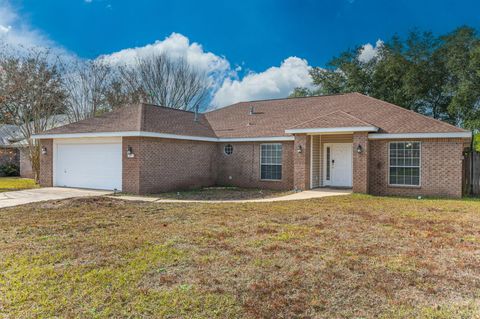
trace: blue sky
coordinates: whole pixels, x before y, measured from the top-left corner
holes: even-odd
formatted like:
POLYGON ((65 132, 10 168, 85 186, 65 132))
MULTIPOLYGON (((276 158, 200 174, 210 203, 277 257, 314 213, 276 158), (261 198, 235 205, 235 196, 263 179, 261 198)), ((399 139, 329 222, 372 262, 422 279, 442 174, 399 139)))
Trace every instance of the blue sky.
MULTIPOLYGON (((200 54, 211 54, 218 58, 217 64, 229 63, 221 67, 230 89, 223 92, 224 96, 231 95, 237 90, 245 89, 244 78, 277 70, 277 77, 288 76, 291 69, 325 65, 331 58, 346 49, 371 43, 373 51, 377 40, 388 40, 395 32, 404 35, 414 28, 432 31, 437 34, 448 32, 461 25, 470 25, 480 30, 480 1, 468 0, 461 1, 439 0, 410 1, 348 0, 322 1, 296 0, 190 1, 185 0, 159 1, 135 0, 0 0, 0 27, 14 39, 13 35, 22 36, 28 41, 57 46, 81 58, 93 59, 102 54, 109 54, 130 48, 141 47, 168 39, 174 34, 179 35, 174 41, 187 41, 186 50, 194 43, 202 49, 200 54), (276 68, 281 69, 286 60, 288 72, 279 72, 276 68), (294 57, 298 60, 287 60, 294 57)), ((305 84, 301 78, 263 93, 241 94, 235 99, 273 97, 283 94, 297 84, 305 84)), ((258 78, 248 85, 251 92, 264 78, 258 78)), ((293 77, 303 77, 304 71, 293 73, 293 77)), ((271 75, 266 81, 272 80, 276 75, 271 75)), ((225 84, 221 82, 216 86, 220 87, 225 84)))

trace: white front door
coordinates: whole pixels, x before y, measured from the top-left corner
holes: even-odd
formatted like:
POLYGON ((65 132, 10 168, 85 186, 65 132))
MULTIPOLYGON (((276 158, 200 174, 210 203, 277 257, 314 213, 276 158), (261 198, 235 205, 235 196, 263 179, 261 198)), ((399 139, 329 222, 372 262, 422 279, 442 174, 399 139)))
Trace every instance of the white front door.
POLYGON ((112 189, 122 190, 122 147, 121 140, 117 141, 83 141, 79 142, 71 141, 65 142, 60 140, 60 142, 55 142, 54 175, 54 186, 114 190, 112 189))
POLYGON ((324 145, 323 158, 324 168, 323 181, 325 186, 346 187, 352 187, 353 163, 353 145, 350 143, 328 143, 324 145))

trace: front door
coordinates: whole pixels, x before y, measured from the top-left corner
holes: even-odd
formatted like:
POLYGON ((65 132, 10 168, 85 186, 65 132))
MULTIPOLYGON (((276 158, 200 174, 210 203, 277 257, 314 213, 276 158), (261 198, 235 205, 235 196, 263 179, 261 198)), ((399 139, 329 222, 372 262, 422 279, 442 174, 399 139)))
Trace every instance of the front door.
POLYGON ((344 187, 352 187, 352 179, 353 167, 352 163, 353 153, 353 145, 350 143, 328 143, 324 145, 323 158, 324 168, 323 181, 325 186, 344 187))

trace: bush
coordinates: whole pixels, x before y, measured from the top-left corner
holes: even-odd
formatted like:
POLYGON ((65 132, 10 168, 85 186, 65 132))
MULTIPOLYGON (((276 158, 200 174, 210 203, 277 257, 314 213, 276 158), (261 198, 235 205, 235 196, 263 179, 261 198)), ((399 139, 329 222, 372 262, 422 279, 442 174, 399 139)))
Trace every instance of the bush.
POLYGON ((4 176, 19 176, 19 168, 17 165, 13 164, 5 164, 0 166, 0 172, 3 173, 4 176))

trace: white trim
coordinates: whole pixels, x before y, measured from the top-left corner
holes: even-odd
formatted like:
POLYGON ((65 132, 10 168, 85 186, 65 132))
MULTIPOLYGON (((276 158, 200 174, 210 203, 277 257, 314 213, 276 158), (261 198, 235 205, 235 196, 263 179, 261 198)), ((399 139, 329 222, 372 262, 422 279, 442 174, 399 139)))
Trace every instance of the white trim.
POLYGON ((281 136, 279 137, 261 137, 241 138, 219 138, 218 137, 217 142, 243 142, 262 141, 267 141, 265 142, 274 141, 294 141, 295 138, 292 136, 281 136))
POLYGON ((32 136, 33 139, 59 139, 82 138, 114 137, 150 137, 185 140, 203 141, 214 142, 242 142, 265 141, 294 141, 294 136, 267 137, 223 138, 192 136, 162 133, 139 131, 124 131, 122 132, 107 132, 85 133, 76 133, 54 134, 41 134, 32 136))
POLYGON ((310 140, 310 189, 313 189, 313 139, 314 139, 311 135, 310 140))
POLYGON ((311 128, 293 129, 289 129, 285 130, 285 133, 289 134, 306 133, 342 133, 365 132, 374 132, 378 131, 378 128, 374 126, 364 126, 360 127, 344 127, 322 128, 311 128))
POLYGON ((472 138, 472 132, 451 132, 449 133, 410 133, 388 134, 369 134, 368 137, 370 139, 409 139, 414 138, 412 139, 419 138, 472 138))
POLYGON ((279 182, 283 181, 284 177, 283 166, 283 145, 280 143, 262 143, 261 145, 260 143, 259 156, 260 154, 259 165, 259 179, 260 181, 275 182, 279 182), (280 145, 280 146, 282 149, 282 160, 281 164, 262 164, 262 146, 264 145, 280 145), (274 165, 281 166, 281 178, 279 179, 262 179, 261 176, 262 170, 261 172, 262 165, 274 165))
POLYGON ((390 141, 392 142, 388 142, 387 161, 388 165, 387 170, 387 183, 388 187, 392 187, 393 188, 397 187, 404 188, 421 188, 422 186, 422 147, 423 143, 420 141, 401 141, 397 142, 395 141, 390 141), (390 181, 390 167, 391 169, 390 160, 390 152, 391 144, 394 143, 400 143, 398 142, 410 143, 419 143, 420 145, 419 152, 420 150, 419 159, 419 183, 418 185, 402 184, 391 184, 390 181))

